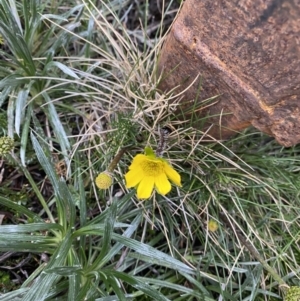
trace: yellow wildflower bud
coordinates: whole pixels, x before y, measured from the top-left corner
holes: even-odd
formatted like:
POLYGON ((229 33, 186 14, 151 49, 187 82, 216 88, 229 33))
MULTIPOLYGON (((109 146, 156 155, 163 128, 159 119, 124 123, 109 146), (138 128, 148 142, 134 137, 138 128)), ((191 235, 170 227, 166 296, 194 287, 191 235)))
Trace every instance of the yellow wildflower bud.
POLYGON ((209 220, 208 223, 208 229, 210 232, 214 232, 217 231, 218 227, 218 223, 217 222, 213 220, 209 220))
POLYGON ((7 136, 5 136, 0 138, 0 155, 5 155, 11 151, 12 151, 12 150, 14 146, 14 140, 11 138, 7 136))
POLYGON ((100 189, 107 189, 112 185, 113 181, 113 179, 112 174, 106 171, 104 171, 97 176, 95 180, 96 186, 100 189))
POLYGON ((300 287, 296 286, 293 286, 288 289, 286 297, 283 299, 286 301, 299 301, 300 299, 300 287))

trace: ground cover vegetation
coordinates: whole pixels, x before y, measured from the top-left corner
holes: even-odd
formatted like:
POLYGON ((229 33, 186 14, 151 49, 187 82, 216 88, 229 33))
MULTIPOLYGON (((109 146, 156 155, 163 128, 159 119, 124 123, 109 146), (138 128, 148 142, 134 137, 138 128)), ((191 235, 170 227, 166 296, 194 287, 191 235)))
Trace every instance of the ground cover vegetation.
MULTIPOLYGON (((1 59, 0 64, 0 156, 0 300, 53 300, 175 300, 235 301, 240 300, 298 300, 299 242, 299 151, 299 146, 284 149, 272 139, 250 128, 229 141, 216 141, 194 126, 192 118, 186 119, 176 113, 181 96, 171 92, 163 93, 157 89, 160 79, 155 72, 161 46, 181 3, 177 1, 114 1, 83 0, 77 1, 31 0, 16 1, 2 0, 0 6, 1 59), (138 183, 134 178, 141 170, 140 164, 156 171, 157 178, 150 188, 141 179, 138 183), (294 287, 285 298, 288 286, 294 287), (94 182, 103 171, 105 176, 94 182)), ((194 111, 209 104, 210 100, 195 102, 194 111)))

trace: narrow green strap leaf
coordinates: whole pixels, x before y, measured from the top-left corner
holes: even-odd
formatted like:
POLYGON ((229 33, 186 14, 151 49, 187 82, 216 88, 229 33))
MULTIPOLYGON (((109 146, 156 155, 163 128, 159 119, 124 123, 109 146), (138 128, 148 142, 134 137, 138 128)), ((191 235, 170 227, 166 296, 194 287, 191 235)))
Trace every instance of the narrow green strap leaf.
POLYGON ((170 281, 168 281, 152 278, 141 277, 137 277, 140 281, 160 287, 163 287, 172 289, 172 290, 181 292, 197 298, 197 300, 208 301, 215 301, 215 299, 210 298, 210 294, 202 284, 199 280, 186 274, 182 274, 186 279, 187 282, 191 284, 189 287, 179 285, 170 281))
POLYGON ((55 193, 58 198, 57 201, 58 209, 61 213, 63 212, 68 214, 68 218, 64 218, 62 221, 65 225, 66 228, 69 221, 70 226, 73 226, 75 221, 75 204, 72 198, 72 194, 69 189, 64 180, 60 180, 57 175, 54 169, 50 158, 48 158, 43 150, 36 137, 31 132, 31 137, 34 149, 37 155, 38 159, 47 175, 53 187, 55 193))
POLYGON ((107 218, 105 224, 105 228, 104 232, 103 243, 101 251, 98 259, 99 261, 100 262, 108 252, 111 247, 111 239, 116 219, 117 211, 117 204, 115 199, 112 203, 112 204, 109 209, 110 213, 107 218))
POLYGON ((20 19, 17 8, 16 7, 16 2, 11 0, 9 0, 10 8, 11 13, 14 18, 14 20, 18 26, 20 31, 21 33, 22 31, 22 27, 20 19))
POLYGON ((6 87, 4 87, 1 92, 0 95, 0 107, 2 107, 2 106, 7 99, 9 94, 11 93, 12 87, 8 86, 6 87))
POLYGON ((156 264, 177 270, 180 272, 190 274, 195 274, 195 270, 178 260, 146 244, 140 242, 133 239, 127 238, 121 235, 114 233, 112 238, 123 244, 129 248, 136 251, 137 253, 145 256, 144 260, 151 263, 156 264))
POLYGON ((62 241, 60 246, 56 250, 49 261, 47 266, 44 271, 39 277, 39 281, 34 282, 29 290, 24 297, 22 301, 39 301, 44 300, 48 297, 49 292, 53 287, 55 283, 59 281, 60 277, 56 274, 52 273, 46 273, 51 269, 64 265, 68 255, 69 250, 71 249, 72 244, 71 235, 69 231, 62 241))
POLYGON ((68 299, 67 301, 74 301, 76 297, 78 289, 80 286, 80 282, 79 280, 80 276, 76 275, 72 275, 68 277, 69 279, 68 299))
MULTIPOLYGON (((7 116, 8 126, 7 124, 8 132, 8 136, 10 137, 14 137, 14 120, 15 116, 14 113, 15 109, 14 106, 14 102, 13 98, 10 98, 8 103, 7 112, 7 116)), ((0 87, 1 85, 2 80, 0 83, 0 87)), ((1 86, 0 88, 1 90, 1 86)))
POLYGON ((27 292, 29 288, 22 288, 15 291, 11 292, 10 292, 6 294, 1 295, 1 301, 22 301, 23 299, 22 300, 23 295, 27 292))
POLYGON ((18 135, 20 135, 20 128, 23 122, 25 111, 26 101, 28 97, 29 91, 28 89, 24 90, 20 90, 18 94, 17 98, 15 102, 15 130, 18 135))
POLYGON ((47 270, 47 273, 54 273, 58 275, 65 276, 79 275, 81 272, 82 271, 82 267, 80 266, 59 266, 61 267, 57 267, 50 269, 47 270))
POLYGON ((33 133, 31 133, 31 137, 32 143, 38 159, 50 181, 53 186, 54 190, 57 195, 59 195, 59 180, 52 163, 50 158, 45 155, 45 152, 37 139, 33 133))
POLYGON ((4 208, 6 207, 11 209, 14 211, 20 213, 18 214, 23 214, 26 216, 27 216, 33 220, 31 221, 42 221, 42 218, 41 218, 36 214, 25 207, 14 202, 2 196, 0 196, 0 206, 1 204, 4 208))
POLYGON ((131 276, 122 272, 120 272, 110 269, 112 270, 108 270, 102 271, 107 275, 111 275, 109 276, 114 277, 128 283, 129 284, 136 289, 143 292, 148 296, 152 298, 157 301, 170 301, 170 299, 169 299, 163 295, 155 288, 149 285, 145 282, 144 281, 140 281, 137 277, 131 276))
MULTIPOLYGON (((30 103, 27 110, 26 109, 26 114, 24 122, 22 124, 23 127, 22 132, 21 139, 20 156, 21 162, 23 166, 26 166, 26 155, 27 145, 29 134, 30 126, 31 122, 31 118, 30 117, 32 113, 31 111, 33 110, 33 105, 34 104, 30 103)), ((17 115, 16 118, 18 118, 17 115)))
POLYGON ((68 153, 70 150, 70 143, 64 128, 61 122, 61 120, 57 113, 56 109, 50 98, 47 93, 42 93, 43 96, 47 104, 47 105, 42 107, 50 122, 59 144, 61 148, 61 151, 67 164, 69 163, 69 160, 68 153))
POLYGON ((62 231, 63 229, 61 225, 54 223, 31 223, 33 224, 29 224, 9 225, 1 225, 0 227, 1 231, 1 234, 20 233, 27 233, 39 231, 52 230, 58 230, 62 231))
POLYGON ((67 75, 76 79, 80 79, 79 78, 75 72, 70 69, 70 68, 63 64, 59 62, 56 62, 52 61, 45 67, 48 69, 53 68, 51 67, 56 67, 60 69, 61 71, 67 75))

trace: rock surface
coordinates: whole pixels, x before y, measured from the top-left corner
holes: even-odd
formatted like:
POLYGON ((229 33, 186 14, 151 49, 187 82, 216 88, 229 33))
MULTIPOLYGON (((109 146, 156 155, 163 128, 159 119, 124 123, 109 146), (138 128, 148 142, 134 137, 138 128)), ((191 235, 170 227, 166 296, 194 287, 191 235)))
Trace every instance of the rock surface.
POLYGON ((195 127, 202 127, 205 118, 203 130, 214 124, 209 133, 219 139, 227 139, 237 132, 251 125, 272 136, 281 144, 285 146, 295 145, 300 141, 300 0, 228 0, 224 1, 196 0, 186 0, 162 48, 158 70, 159 74, 165 74, 159 88, 164 91, 169 91, 176 87, 176 92, 182 91, 191 85, 183 95, 180 111, 185 112, 183 118, 194 118, 190 113, 192 108, 205 107, 201 102, 217 95, 210 106, 196 111, 195 127))

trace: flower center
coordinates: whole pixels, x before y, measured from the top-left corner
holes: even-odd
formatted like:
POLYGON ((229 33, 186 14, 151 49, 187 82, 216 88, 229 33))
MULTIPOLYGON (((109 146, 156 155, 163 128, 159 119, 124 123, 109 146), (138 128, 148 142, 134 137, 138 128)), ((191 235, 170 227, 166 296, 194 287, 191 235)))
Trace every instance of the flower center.
POLYGON ((142 168, 144 172, 147 176, 154 176, 154 177, 159 175, 159 174, 163 173, 163 166, 162 162, 150 160, 147 160, 142 163, 142 168))

